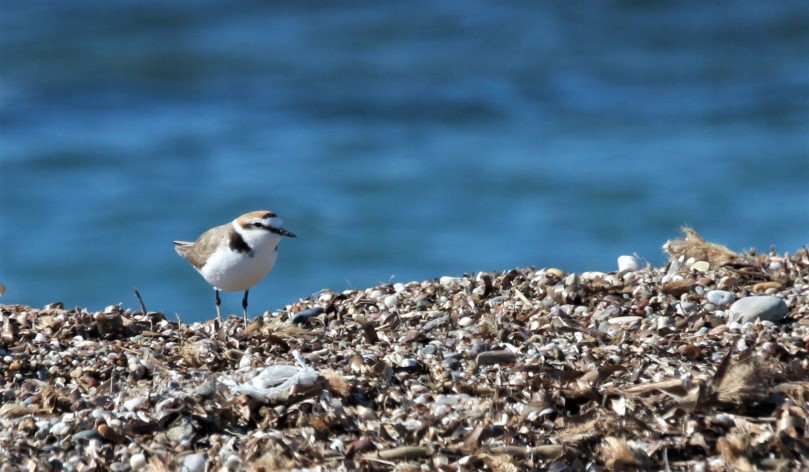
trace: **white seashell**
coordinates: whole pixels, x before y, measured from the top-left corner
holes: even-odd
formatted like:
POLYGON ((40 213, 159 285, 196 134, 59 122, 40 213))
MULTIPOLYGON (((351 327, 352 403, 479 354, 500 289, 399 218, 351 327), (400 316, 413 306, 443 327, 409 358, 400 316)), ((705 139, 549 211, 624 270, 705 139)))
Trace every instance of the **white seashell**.
POLYGON ((123 402, 122 406, 126 409, 130 411, 134 411, 140 408, 144 401, 141 397, 135 397, 130 399, 123 402))
POLYGON ((399 299, 397 295, 393 294, 392 295, 388 295, 384 300, 384 304, 387 308, 391 309, 395 308, 398 304, 399 303, 399 299))
POLYGON ((146 456, 142 453, 136 453, 131 456, 129 462, 130 468, 134 471, 138 471, 146 466, 146 456))
POLYGON ((204 454, 189 454, 183 459, 181 471, 186 472, 204 472, 207 460, 204 454))
POLYGON ((691 271, 700 272, 707 272, 710 268, 710 263, 706 261, 698 261, 691 264, 690 269, 691 271))
POLYGON ((637 257, 633 255, 623 255, 618 257, 617 263, 619 272, 631 271, 635 271, 641 269, 642 265, 641 260, 637 257))
POLYGON ((59 421, 50 428, 50 433, 57 437, 61 437, 66 435, 70 429, 69 425, 63 421, 59 421))

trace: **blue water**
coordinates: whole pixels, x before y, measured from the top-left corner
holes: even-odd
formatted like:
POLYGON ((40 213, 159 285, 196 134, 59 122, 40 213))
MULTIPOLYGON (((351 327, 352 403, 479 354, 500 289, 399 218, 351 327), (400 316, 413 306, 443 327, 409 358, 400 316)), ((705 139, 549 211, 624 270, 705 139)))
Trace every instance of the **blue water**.
MULTIPOLYGON (((173 250, 171 240, 186 239, 249 210, 274 209, 300 237, 283 241, 275 270, 251 292, 251 313, 275 310, 326 287, 336 290, 527 265, 572 270, 615 270, 617 256, 635 252, 657 265, 666 261, 659 248, 683 223, 734 249, 795 251, 809 242, 809 1, 677 2, 226 2, 132 1, 24 2, 0 0, 0 280, 8 289, 1 302, 38 306, 55 301, 97 309, 116 303, 137 308, 133 287, 140 290, 149 309, 179 314, 185 322, 209 318, 214 314, 211 288, 173 250)), ((225 312, 240 313, 240 294, 224 295, 225 312)))

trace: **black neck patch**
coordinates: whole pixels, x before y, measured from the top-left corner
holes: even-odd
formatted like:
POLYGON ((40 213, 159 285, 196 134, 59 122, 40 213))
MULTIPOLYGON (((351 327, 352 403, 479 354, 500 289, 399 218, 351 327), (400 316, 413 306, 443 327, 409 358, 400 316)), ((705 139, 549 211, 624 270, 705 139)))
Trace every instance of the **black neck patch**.
POLYGON ((230 232, 229 247, 233 250, 239 253, 247 253, 252 258, 253 252, 249 245, 245 242, 241 235, 235 231, 230 232))

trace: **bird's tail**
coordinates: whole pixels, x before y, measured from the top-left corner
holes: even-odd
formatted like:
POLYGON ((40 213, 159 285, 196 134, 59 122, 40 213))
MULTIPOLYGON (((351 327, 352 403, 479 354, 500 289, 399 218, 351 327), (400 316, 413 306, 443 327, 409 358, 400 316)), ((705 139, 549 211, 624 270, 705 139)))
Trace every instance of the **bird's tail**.
POLYGON ((176 252, 181 256, 185 256, 186 252, 193 244, 192 242, 184 241, 173 241, 175 248, 176 252))

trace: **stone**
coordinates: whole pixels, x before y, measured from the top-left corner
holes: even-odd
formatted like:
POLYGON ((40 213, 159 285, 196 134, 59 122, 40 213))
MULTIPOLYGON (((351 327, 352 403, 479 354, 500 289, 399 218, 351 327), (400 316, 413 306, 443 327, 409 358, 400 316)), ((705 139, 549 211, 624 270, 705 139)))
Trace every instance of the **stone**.
POLYGON ((623 255, 618 257, 617 263, 619 272, 632 271, 639 270, 642 266, 641 260, 637 257, 633 255, 623 255))
POLYGON ((705 296, 708 301, 713 304, 718 306, 727 305, 734 301, 734 296, 731 292, 723 290, 710 290, 705 296))
POLYGON ((741 323, 750 322, 761 320, 776 322, 783 320, 788 314, 788 308, 785 302, 780 298, 772 296, 750 296, 736 301, 730 308, 733 320, 741 323))
POLYGON ((706 261, 698 261, 693 263, 690 267, 691 271, 698 272, 707 272, 710 268, 710 263, 706 261))
POLYGON ((677 313, 683 315, 687 315, 696 310, 698 306, 695 302, 682 302, 677 305, 677 313))
POLYGON ((314 317, 318 316, 326 311, 320 306, 316 306, 311 308, 303 310, 295 314, 290 318, 289 323, 294 324, 300 324, 308 322, 308 319, 314 317))
POLYGON ((130 467, 133 471, 137 471, 145 468, 147 463, 145 455, 142 453, 136 453, 131 456, 129 461, 130 467))
POLYGON ((135 397, 128 400, 124 401, 122 405, 126 410, 130 411, 134 411, 140 408, 144 402, 143 398, 139 397, 135 397))
POLYGON ((206 464, 206 458, 204 454, 190 454, 185 456, 182 463, 182 471, 187 472, 204 472, 206 464))
POLYGON ((388 309, 392 309, 396 307, 397 306, 399 302, 399 298, 397 295, 393 294, 388 296, 384 298, 384 304, 388 309))
POLYGON ((634 315, 629 315, 625 316, 620 316, 609 319, 608 322, 611 324, 629 324, 639 322, 643 319, 643 317, 634 315))
POLYGON ((439 284, 444 287, 450 287, 454 284, 456 284, 464 286, 468 284, 465 278, 461 277, 442 276, 439 280, 439 284))

